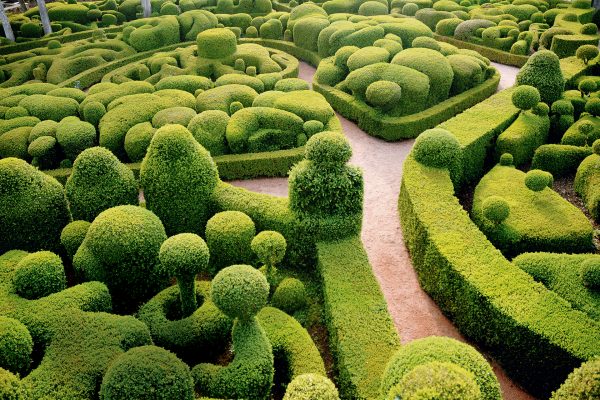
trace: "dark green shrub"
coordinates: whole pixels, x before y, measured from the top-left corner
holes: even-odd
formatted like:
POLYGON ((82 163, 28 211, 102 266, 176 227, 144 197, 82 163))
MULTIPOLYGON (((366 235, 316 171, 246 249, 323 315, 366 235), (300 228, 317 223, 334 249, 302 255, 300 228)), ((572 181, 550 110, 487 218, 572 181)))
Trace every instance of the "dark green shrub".
POLYGON ((510 214, 510 206, 506 200, 499 196, 490 196, 483 201, 482 207, 483 215, 489 220, 496 224, 502 223, 510 214))
MULTIPOLYGON (((463 21, 462 19, 458 18, 447 18, 449 19, 444 19, 440 21, 436 24, 435 31, 437 34, 445 36, 453 37, 457 28, 463 21)), ((412 4, 408 3, 407 5, 412 4)))
POLYGON ((295 378, 287 387, 283 400, 339 400, 339 395, 336 387, 329 379, 321 375, 315 374, 304 374, 295 378))
POLYGON ((274 290, 278 283, 277 272, 276 265, 282 261, 285 255, 287 244, 285 238, 279 232, 271 231, 262 231, 251 240, 251 248, 259 260, 263 265, 262 269, 266 276, 272 290, 274 290))
POLYGON ((59 239, 62 229, 71 219, 68 209, 67 202, 62 185, 55 179, 41 172, 24 161, 13 158, 0 159, 0 226, 0 253, 15 249, 36 251, 42 248, 58 252, 60 246, 59 239))
MULTIPOLYGON (((30 366, 30 359, 33 348, 33 340, 26 326, 17 320, 0 315, 0 369, 10 371, 14 373, 24 373, 28 371, 30 366)), ((3 390, 0 390, 1 395, 3 390)))
POLYGON ((23 387, 20 381, 17 376, 6 370, 0 367, 0 398, 7 400, 28 400, 30 396, 29 392, 23 387))
POLYGON ((74 161, 73 170, 66 183, 65 188, 72 216, 77 220, 93 221, 102 211, 120 205, 130 204, 137 205, 139 192, 138 186, 132 171, 118 160, 116 156, 103 147, 95 147, 84 150, 74 161))
POLYGON ((142 161, 145 155, 153 137, 157 129, 153 127, 150 122, 144 122, 135 125, 128 130, 125 136, 124 147, 128 157, 132 162, 138 162, 142 161))
POLYGON ((61 233, 60 240, 62 245, 65 250, 68 257, 72 260, 78 249, 84 240, 91 223, 87 221, 78 220, 72 222, 65 226, 61 233))
POLYGON ((548 115, 550 111, 550 107, 545 103, 541 102, 539 102, 531 109, 532 113, 538 116, 544 117, 548 115))
POLYGON ((551 400, 591 400, 599 398, 600 394, 600 358, 596 358, 584 363, 578 368, 573 371, 559 389, 552 394, 551 400))
POLYGON ((237 46, 237 38, 233 32, 224 28, 212 28, 204 31, 198 34, 197 38, 198 54, 199 57, 210 59, 221 59, 232 55, 235 53, 237 46))
POLYGON ((140 400, 169 400, 173 399, 194 400, 194 390, 192 377, 188 366, 167 350, 154 346, 143 346, 133 348, 115 359, 110 365, 103 378, 99 393, 102 400, 119 400, 123 399, 140 400))
POLYGON ((71 121, 61 121, 57 127, 56 134, 56 139, 64 152, 66 157, 71 160, 75 160, 80 153, 84 150, 94 146, 97 141, 96 131, 93 125, 87 122, 76 120, 71 121))
POLYGON ((401 86, 394 82, 382 80, 371 83, 368 87, 365 93, 367 101, 375 107, 379 107, 385 110, 390 108, 397 104, 401 97, 402 93, 401 86))
POLYGON ((528 110, 532 108, 538 104, 541 100, 539 91, 535 87, 527 85, 521 85, 516 88, 513 92, 512 99, 513 104, 518 108, 522 110, 528 110))
POLYGON ((460 142, 449 132, 443 129, 435 128, 426 131, 420 134, 415 141, 412 154, 416 160, 425 165, 437 168, 451 168, 456 161, 460 157, 461 151, 460 142))
POLYGON ((286 278, 279 284, 272 297, 271 301, 271 305, 291 315, 295 312, 305 307, 307 303, 307 298, 305 286, 300 280, 293 278, 286 278))
POLYGON ((596 90, 597 90, 597 85, 595 80, 591 78, 586 78, 588 79, 584 79, 578 84, 578 88, 581 93, 581 97, 588 96, 592 92, 596 90))
POLYGON ((105 106, 101 103, 97 101, 91 101, 83 105, 82 112, 83 119, 87 122, 95 126, 98 126, 100 120, 106 112, 105 106))
POLYGON ((207 110, 198 114, 189 121, 187 128, 192 134, 198 143, 199 143, 214 156, 222 155, 228 153, 228 148, 226 140, 226 130, 230 117, 226 112, 219 110, 207 110))
POLYGON ((179 8, 176 4, 168 2, 164 2, 160 8, 160 15, 179 15, 179 8))
POLYGON ((527 188, 535 192, 541 191, 548 186, 550 182, 550 178, 547 172, 540 170, 534 170, 536 169, 528 171, 525 177, 525 184, 527 188))
POLYGON ((501 156, 499 161, 500 165, 507 166, 515 165, 514 164, 514 159, 512 154, 508 153, 503 153, 501 156))
POLYGON ((13 285, 17 294, 22 297, 31 300, 42 298, 54 293, 60 292, 66 288, 66 280, 65 271, 60 257, 53 253, 48 251, 42 251, 30 254, 22 259, 18 264, 13 277, 13 285))
POLYGON ((254 222, 245 213, 238 211, 225 211, 216 214, 207 221, 206 226, 206 239, 211 256, 212 273, 216 273, 224 267, 235 264, 246 263, 250 262, 252 258, 251 244, 256 233, 254 222))
POLYGON ((600 116, 600 99, 598 98, 591 98, 586 102, 585 107, 585 111, 596 117, 600 116))
POLYGON ((159 253, 160 267, 165 275, 171 277, 176 277, 179 288, 182 311, 182 316, 187 317, 193 314, 198 307, 196 299, 195 286, 196 275, 202 272, 206 272, 209 261, 209 251, 207 246, 203 239, 196 234, 188 233, 183 233, 171 237, 162 244, 159 253))
POLYGON ((577 49, 576 54, 577 58, 581 59, 587 65, 589 61, 595 59, 598 55, 600 52, 597 46, 591 45, 582 45, 577 49))
POLYGON ((554 53, 548 50, 540 50, 532 55, 521 69, 517 75, 516 82, 517 85, 529 85, 538 89, 543 102, 550 104, 561 98, 565 84, 565 80, 562 73, 558 56, 554 53))
POLYGON ((594 259, 590 258, 582 263, 581 268, 581 274, 584 285, 589 288, 595 290, 600 289, 600 263, 598 259, 594 259))
POLYGON ((268 283, 264 275, 249 265, 233 265, 222 270, 213 278, 211 295, 214 302, 220 310, 233 319, 237 318, 241 320, 251 320, 266 304, 269 291, 268 283))
POLYGON ((162 221, 168 234, 172 235, 178 233, 184 232, 203 233, 209 214, 208 200, 218 181, 218 174, 216 166, 209 153, 197 142, 186 128, 178 125, 168 125, 156 131, 140 169, 140 181, 146 201, 147 208, 155 213, 162 221))
POLYGON ((37 166, 42 169, 51 168, 56 162, 57 151, 56 150, 56 138, 49 136, 43 136, 37 138, 29 144, 28 149, 28 154, 36 160, 37 160, 37 166))
POLYGON ((113 25, 117 25, 118 21, 117 16, 110 14, 106 14, 106 13, 102 15, 101 21, 101 25, 105 27, 107 27, 113 25))
MULTIPOLYGON (((597 35, 598 31, 598 26, 594 23, 587 23, 582 25, 579 31, 581 34, 586 35, 597 35)), ((591 57, 594 58, 596 57, 591 57)))

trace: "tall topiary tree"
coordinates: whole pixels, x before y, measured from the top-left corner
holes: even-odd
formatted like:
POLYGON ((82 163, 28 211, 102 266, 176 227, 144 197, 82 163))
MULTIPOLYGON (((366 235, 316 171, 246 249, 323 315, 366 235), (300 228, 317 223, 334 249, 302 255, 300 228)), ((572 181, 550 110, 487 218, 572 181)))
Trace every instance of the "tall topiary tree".
POLYGON ((266 276, 271 288, 272 292, 275 288, 279 283, 276 265, 282 261, 285 255, 287 244, 286 240, 279 232, 271 231, 262 231, 252 239, 251 246, 252 249, 262 264, 261 270, 266 276))
POLYGON ((197 274, 203 271, 207 271, 209 260, 209 251, 207 246, 203 239, 196 234, 188 233, 183 233, 168 238, 162 245, 160 249, 159 256, 160 264, 164 274, 170 277, 176 276, 179 289, 183 318, 188 317, 196 311, 197 307, 195 284, 195 279, 197 274))
POLYGON ((137 205, 139 192, 138 186, 131 169, 121 163, 111 151, 102 147, 93 147, 83 151, 75 160, 72 173, 67 180, 65 187, 68 201, 73 218, 77 220, 93 221, 100 212, 113 207, 126 204, 137 205))
POLYGON ((209 198, 219 180, 217 168, 209 153, 196 141, 187 129, 179 125, 166 125, 155 133, 141 166, 140 173, 140 180, 146 201, 147 208, 155 213, 162 221, 168 234, 172 235, 185 232, 203 233, 209 214, 209 198))
POLYGON ((565 85, 565 80, 562 73, 558 56, 550 50, 540 50, 532 55, 521 69, 517 75, 516 82, 517 85, 528 85, 537 88, 543 102, 550 104, 561 98, 565 85))

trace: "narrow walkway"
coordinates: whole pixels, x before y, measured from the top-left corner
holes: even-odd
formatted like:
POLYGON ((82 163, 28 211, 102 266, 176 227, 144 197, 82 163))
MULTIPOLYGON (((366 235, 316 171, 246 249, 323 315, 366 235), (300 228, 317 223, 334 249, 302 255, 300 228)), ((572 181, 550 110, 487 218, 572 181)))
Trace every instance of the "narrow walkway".
MULTIPOLYGON (((412 147, 414 140, 398 142, 387 142, 370 136, 361 130, 353 123, 338 115, 341 121, 345 134, 350 141, 353 149, 353 156, 349 163, 362 167, 365 184, 364 213, 363 221, 362 239, 375 275, 378 280, 388 304, 388 308, 403 343, 432 335, 447 336, 466 341, 449 319, 445 317, 435 303, 420 287, 403 239, 397 207, 403 164, 412 147)), ((258 192, 281 196, 288 196, 287 178, 267 178, 231 182, 234 184, 258 192)), ((530 400, 534 398, 515 386, 498 365, 492 361, 492 364, 501 384, 504 398, 512 400, 530 400)), ((494 64, 502 73, 500 89, 512 86, 518 69, 494 64)), ((300 78, 311 82, 315 69, 304 63, 300 64, 300 78)))

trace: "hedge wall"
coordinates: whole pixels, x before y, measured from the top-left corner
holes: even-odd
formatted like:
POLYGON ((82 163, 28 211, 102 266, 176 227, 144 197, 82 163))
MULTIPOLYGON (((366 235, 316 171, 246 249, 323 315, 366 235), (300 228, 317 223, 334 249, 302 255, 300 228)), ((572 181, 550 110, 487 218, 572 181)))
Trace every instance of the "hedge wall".
POLYGON ((485 46, 463 41, 455 38, 434 33, 434 37, 436 40, 445 42, 453 45, 459 48, 473 50, 492 61, 507 65, 510 65, 520 67, 526 63, 528 56, 520 55, 485 46))

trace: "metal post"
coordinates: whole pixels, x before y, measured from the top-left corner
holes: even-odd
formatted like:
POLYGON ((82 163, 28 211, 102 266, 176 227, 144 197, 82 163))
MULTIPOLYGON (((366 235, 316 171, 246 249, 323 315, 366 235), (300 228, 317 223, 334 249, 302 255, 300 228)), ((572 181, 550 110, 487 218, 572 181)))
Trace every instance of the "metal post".
POLYGON ((147 18, 151 16, 151 5, 150 0, 141 0, 143 10, 143 14, 144 18, 147 18))
POLYGON ((12 41, 16 41, 15 40, 14 34, 7 15, 4 9, 4 6, 1 0, 0 1, 0 18, 6 38, 12 41))
POLYGON ((37 0, 41 21, 45 35, 52 33, 52 30, 50 24, 47 7, 46 8, 45 0, 37 0))

